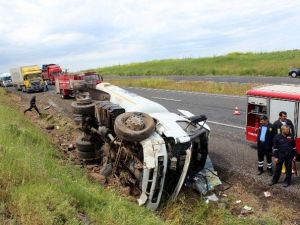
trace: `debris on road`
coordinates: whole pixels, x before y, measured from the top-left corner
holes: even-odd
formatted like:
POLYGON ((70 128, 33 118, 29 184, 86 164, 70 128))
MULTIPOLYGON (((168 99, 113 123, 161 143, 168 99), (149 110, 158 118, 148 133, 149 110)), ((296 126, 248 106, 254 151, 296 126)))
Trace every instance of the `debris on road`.
POLYGON ((266 198, 271 197, 271 192, 267 191, 263 193, 265 194, 264 195, 266 198))
POLYGON ((47 130, 53 130, 54 129, 54 125, 52 124, 48 125, 44 128, 47 130))
POLYGON ((206 197, 206 203, 209 203, 210 201, 215 202, 219 201, 219 198, 215 195, 217 194, 213 194, 206 197))
POLYGON ((193 179, 194 180, 193 187, 195 190, 204 195, 208 193, 210 191, 214 190, 215 187, 222 184, 222 183, 217 174, 217 171, 215 171, 211 160, 209 156, 208 156, 204 167, 202 170, 197 173, 193 179))
POLYGON ((45 107, 44 110, 46 110, 50 109, 51 105, 49 105, 45 107))
POLYGON ((254 212, 252 208, 252 207, 245 205, 242 209, 239 216, 241 216, 239 217, 243 216, 254 213, 254 212))

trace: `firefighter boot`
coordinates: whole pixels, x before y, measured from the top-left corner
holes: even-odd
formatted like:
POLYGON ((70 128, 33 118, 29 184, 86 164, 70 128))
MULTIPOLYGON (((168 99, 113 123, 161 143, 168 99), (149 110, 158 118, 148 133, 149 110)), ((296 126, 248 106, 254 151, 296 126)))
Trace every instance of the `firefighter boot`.
POLYGON ((263 167, 258 167, 258 174, 256 175, 261 175, 264 171, 263 172, 263 167))

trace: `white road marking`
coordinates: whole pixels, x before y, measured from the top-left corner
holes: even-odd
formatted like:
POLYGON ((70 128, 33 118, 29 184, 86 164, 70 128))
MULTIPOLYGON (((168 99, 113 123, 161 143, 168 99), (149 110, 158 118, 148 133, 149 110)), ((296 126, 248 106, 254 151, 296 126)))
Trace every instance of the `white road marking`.
POLYGON ((243 99, 246 97, 244 96, 231 95, 219 94, 210 93, 200 92, 184 91, 177 90, 161 89, 148 88, 134 87, 127 87, 125 88, 143 90, 153 91, 170 92, 180 93, 193 94, 200 95, 213 96, 220 97, 235 98, 239 98, 243 99))
POLYGON ((159 97, 150 97, 154 99, 165 100, 170 101, 181 102, 182 100, 174 99, 159 97))
POLYGON ((208 121, 206 122, 210 123, 223 126, 234 128, 245 130, 245 127, 242 127, 234 125, 227 124, 214 121, 208 121))

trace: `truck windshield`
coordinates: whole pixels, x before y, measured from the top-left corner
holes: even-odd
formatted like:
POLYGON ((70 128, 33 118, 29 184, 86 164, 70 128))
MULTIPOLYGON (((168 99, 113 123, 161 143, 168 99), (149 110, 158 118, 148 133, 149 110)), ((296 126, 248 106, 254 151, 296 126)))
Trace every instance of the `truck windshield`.
POLYGON ((97 74, 93 75, 88 75, 83 77, 83 79, 87 81, 94 80, 100 80, 99 75, 95 75, 97 74))
POLYGON ((1 77, 0 80, 4 81, 11 80, 11 77, 9 76, 7 77, 1 77))
POLYGON ((54 72, 50 74, 53 76, 59 76, 63 74, 60 72, 54 72))
POLYGON ((35 73, 37 74, 31 74, 27 75, 25 79, 31 80, 29 79, 37 78, 41 77, 41 74, 39 73, 35 73))

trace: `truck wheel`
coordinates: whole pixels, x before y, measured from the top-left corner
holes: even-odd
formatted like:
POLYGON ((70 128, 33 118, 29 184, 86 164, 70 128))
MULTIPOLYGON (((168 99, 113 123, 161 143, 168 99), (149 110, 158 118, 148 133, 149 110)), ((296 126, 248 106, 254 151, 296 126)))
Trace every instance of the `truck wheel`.
POLYGON ((94 115, 95 111, 95 105, 94 103, 86 104, 81 104, 75 101, 74 100, 71 104, 73 112, 73 114, 90 115, 94 115))
POLYGON ((79 158, 82 159, 87 159, 87 160, 91 159, 95 159, 96 158, 96 154, 93 150, 93 152, 86 152, 76 151, 79 158))
POLYGON ((116 118, 114 126, 114 130, 117 136, 124 140, 129 141, 141 141, 147 138, 154 132, 155 128, 155 123, 152 117, 147 114, 138 112, 128 112, 120 115, 116 118))
POLYGON ((92 142, 84 140, 84 136, 82 135, 83 136, 79 136, 76 141, 76 146, 78 151, 83 152, 94 152, 94 146, 92 142))
POLYGON ((297 77, 297 73, 296 72, 292 72, 291 76, 292 78, 296 78, 297 77))
POLYGON ((92 103, 92 99, 90 98, 77 98, 76 101, 78 105, 87 105, 92 103))

